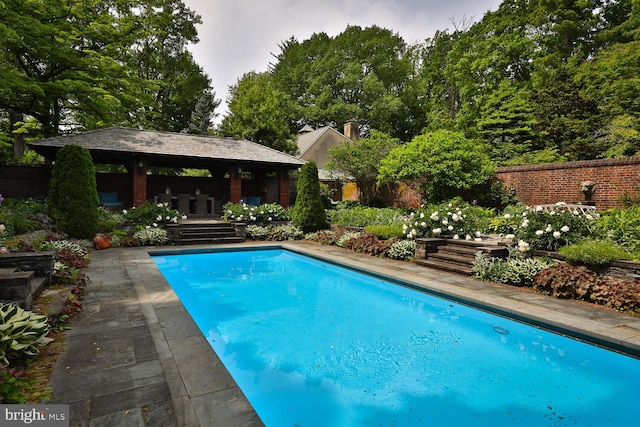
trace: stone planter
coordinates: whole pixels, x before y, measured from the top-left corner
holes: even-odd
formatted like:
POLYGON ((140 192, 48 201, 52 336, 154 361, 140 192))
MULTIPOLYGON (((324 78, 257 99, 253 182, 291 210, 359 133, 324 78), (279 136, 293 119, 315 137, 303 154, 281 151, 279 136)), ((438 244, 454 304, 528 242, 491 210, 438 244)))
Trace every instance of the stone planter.
POLYGON ((247 233, 247 224, 243 222, 233 222, 232 224, 235 230, 236 234, 237 237, 241 237, 244 241, 246 239, 247 233))

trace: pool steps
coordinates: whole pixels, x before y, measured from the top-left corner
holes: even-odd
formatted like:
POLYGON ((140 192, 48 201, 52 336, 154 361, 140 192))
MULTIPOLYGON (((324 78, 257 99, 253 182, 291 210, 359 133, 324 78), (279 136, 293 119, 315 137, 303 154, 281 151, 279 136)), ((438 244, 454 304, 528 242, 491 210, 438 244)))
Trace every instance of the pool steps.
POLYGON ((487 242, 480 242, 439 238, 416 238, 415 263, 420 265, 456 273, 463 274, 468 276, 472 274, 472 268, 476 253, 480 251, 487 257, 506 258, 508 254, 508 250, 504 245, 494 244, 487 242))
POLYGON ((197 220, 182 221, 177 224, 168 226, 167 229, 172 244, 181 245, 214 244, 241 243, 244 241, 243 237, 238 235, 235 227, 230 222, 217 220, 197 220))

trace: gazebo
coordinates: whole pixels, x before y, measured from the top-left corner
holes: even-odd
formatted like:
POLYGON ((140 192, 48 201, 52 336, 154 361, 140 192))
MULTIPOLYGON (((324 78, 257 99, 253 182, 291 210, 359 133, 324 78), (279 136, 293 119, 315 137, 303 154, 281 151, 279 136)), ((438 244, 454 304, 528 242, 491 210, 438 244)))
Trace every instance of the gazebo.
POLYGON ((102 129, 44 139, 32 142, 30 146, 49 161, 53 161, 58 150, 68 144, 74 144, 88 149, 95 163, 122 165, 127 169, 127 174, 97 174, 98 192, 115 192, 125 202, 137 207, 147 201, 156 200, 161 194, 189 194, 192 199, 201 192, 213 195, 219 202, 226 201, 238 202, 249 199, 266 203, 278 203, 285 207, 289 205, 290 183, 289 172, 299 168, 306 162, 295 157, 247 140, 117 127, 102 129), (153 168, 188 168, 209 170, 211 178, 195 178, 150 174, 148 169, 153 168))

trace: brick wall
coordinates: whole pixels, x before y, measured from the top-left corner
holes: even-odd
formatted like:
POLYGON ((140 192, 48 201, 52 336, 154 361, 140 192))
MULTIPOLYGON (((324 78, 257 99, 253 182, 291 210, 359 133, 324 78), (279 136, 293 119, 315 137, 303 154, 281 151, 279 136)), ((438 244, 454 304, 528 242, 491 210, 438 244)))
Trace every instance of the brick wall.
POLYGON ((29 198, 43 199, 48 196, 51 171, 51 167, 40 165, 35 166, 25 165, 0 165, 0 194, 6 198, 24 199, 29 198))
MULTIPOLYGON (((498 171, 498 177, 507 187, 515 190, 517 197, 527 205, 548 204, 563 201, 568 203, 584 201, 584 196, 580 191, 580 184, 583 180, 596 182, 595 192, 592 199, 600 210, 623 206, 622 199, 625 194, 636 197, 640 197, 638 190, 640 185, 640 157, 629 158, 583 161, 523 166, 501 167, 498 171)), ((47 198, 51 170, 50 166, 4 165, 0 167, 0 195, 11 198, 47 198)), ((160 176, 149 175, 147 185, 148 196, 163 192, 166 186, 170 186, 173 193, 191 193, 198 186, 203 193, 222 199, 230 188, 229 180, 219 181, 206 178, 192 178, 160 176)), ((132 204, 131 183, 130 178, 125 174, 97 174, 98 191, 116 191, 128 207, 132 204)), ((349 199, 350 192, 348 184, 344 189, 344 199, 349 199)), ((239 194, 239 188, 234 188, 235 192, 239 194)))
POLYGON ((561 202, 571 203, 584 201, 585 197, 580 190, 580 184, 584 181, 593 181, 596 185, 592 199, 599 210, 623 206, 622 199, 625 194, 637 197, 640 184, 640 157, 594 160, 535 165, 504 167, 499 168, 497 177, 509 188, 513 188, 518 198, 527 205, 546 204, 561 202))

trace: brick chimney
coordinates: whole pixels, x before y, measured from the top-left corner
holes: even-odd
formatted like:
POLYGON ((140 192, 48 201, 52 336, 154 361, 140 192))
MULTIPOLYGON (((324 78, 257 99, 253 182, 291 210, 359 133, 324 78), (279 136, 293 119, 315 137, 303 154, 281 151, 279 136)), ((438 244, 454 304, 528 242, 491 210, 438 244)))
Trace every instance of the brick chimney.
POLYGON ((357 121, 353 120, 349 120, 348 122, 344 124, 344 135, 354 141, 358 139, 359 139, 359 124, 357 121))

